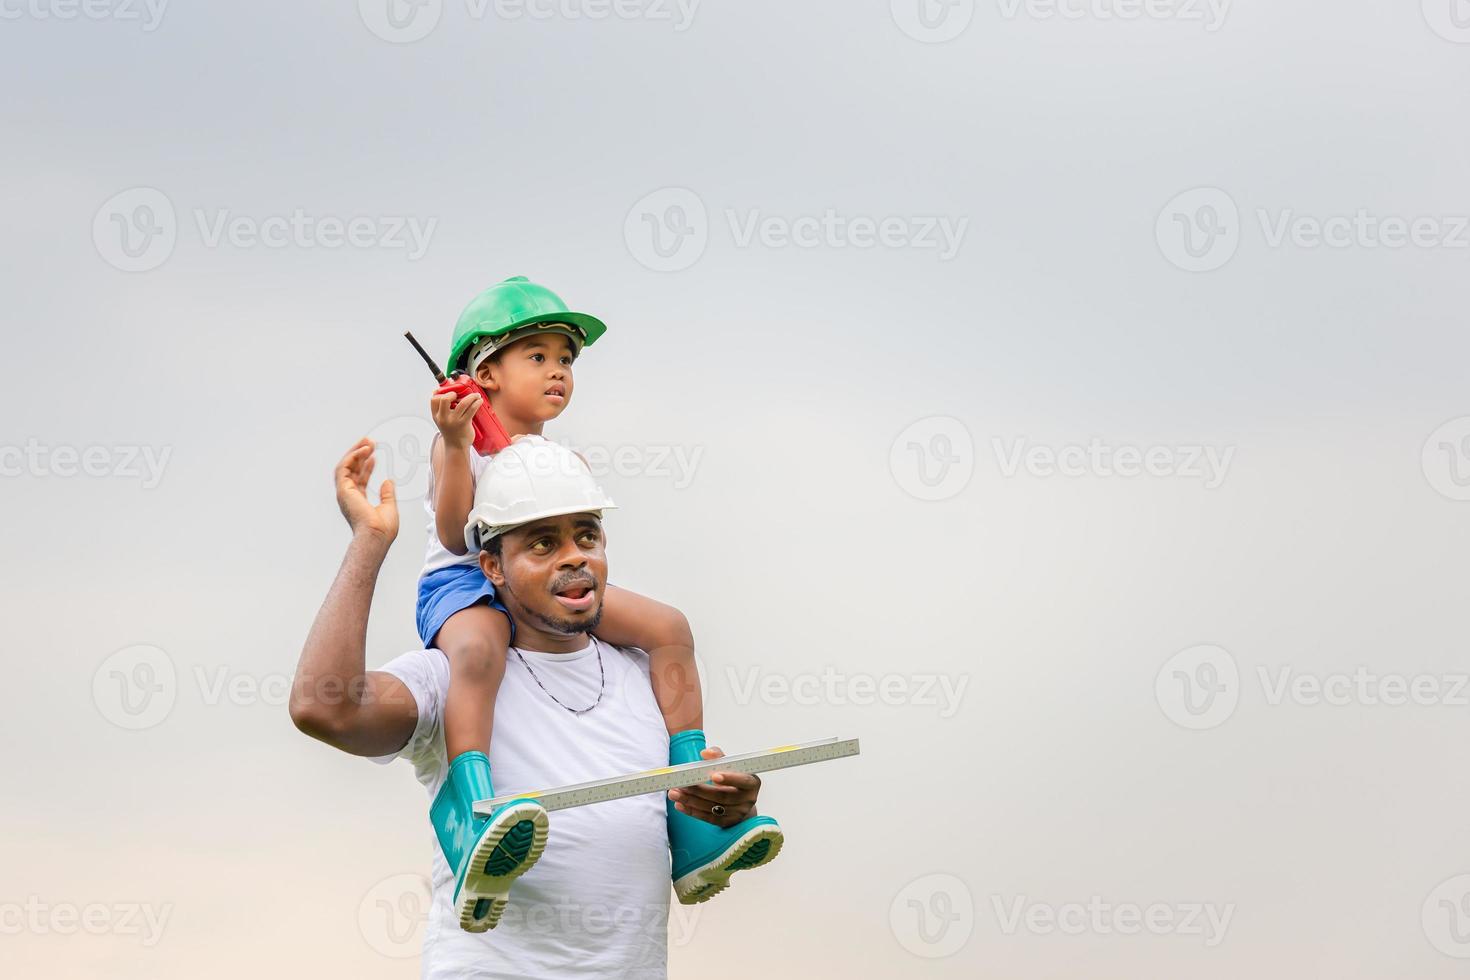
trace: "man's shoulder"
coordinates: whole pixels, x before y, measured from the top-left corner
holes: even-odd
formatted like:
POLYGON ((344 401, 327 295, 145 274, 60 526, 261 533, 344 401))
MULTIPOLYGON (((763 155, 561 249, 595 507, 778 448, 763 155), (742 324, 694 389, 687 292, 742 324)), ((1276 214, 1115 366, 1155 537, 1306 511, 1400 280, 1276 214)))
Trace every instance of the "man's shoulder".
POLYGON ((376 669, 381 672, 393 675, 412 689, 447 689, 449 681, 449 667, 447 657, 438 649, 420 649, 400 654, 376 669))
POLYGON ((606 651, 610 651, 621 656, 634 663, 640 665, 646 670, 649 660, 649 655, 642 648, 618 646, 599 640, 595 641, 606 651))

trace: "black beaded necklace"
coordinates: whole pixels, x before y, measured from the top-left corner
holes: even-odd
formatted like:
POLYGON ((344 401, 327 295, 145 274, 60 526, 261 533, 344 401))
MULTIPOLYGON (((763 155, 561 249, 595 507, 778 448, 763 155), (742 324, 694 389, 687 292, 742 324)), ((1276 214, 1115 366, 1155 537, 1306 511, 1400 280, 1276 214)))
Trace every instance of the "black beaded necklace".
POLYGON ((605 673, 599 645, 594 637, 589 637, 592 641, 597 657, 600 679, 598 696, 592 705, 581 709, 572 708, 566 705, 548 690, 522 655, 518 648, 512 648, 518 659, 530 674, 540 688, 558 705, 579 716, 596 708, 602 699, 605 687, 605 673))

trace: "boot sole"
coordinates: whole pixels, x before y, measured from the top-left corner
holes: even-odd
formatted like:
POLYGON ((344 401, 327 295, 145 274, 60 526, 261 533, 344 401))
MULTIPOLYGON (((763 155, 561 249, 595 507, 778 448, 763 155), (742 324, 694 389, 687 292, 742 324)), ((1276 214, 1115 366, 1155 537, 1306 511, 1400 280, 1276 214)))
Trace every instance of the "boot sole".
POLYGON ((707 901, 728 887, 730 877, 736 872, 760 867, 771 862, 779 854, 785 838, 779 827, 768 824, 752 828, 740 837, 733 846, 712 862, 686 873, 673 883, 680 904, 691 905, 707 901))
POLYGON ((513 880, 531 869, 544 851, 549 831, 547 811, 537 803, 526 801, 510 804, 496 815, 496 826, 487 830, 475 844, 457 903, 460 927, 469 932, 486 932, 497 925, 507 904, 510 885, 513 880))

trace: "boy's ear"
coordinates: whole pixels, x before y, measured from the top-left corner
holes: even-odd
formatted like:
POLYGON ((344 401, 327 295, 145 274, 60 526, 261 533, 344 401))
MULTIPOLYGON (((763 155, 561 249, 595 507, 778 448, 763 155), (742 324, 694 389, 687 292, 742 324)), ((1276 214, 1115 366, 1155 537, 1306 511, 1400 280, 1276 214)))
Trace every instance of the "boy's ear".
POLYGON ((489 391, 498 391, 498 383, 494 377, 492 366, 494 358, 486 358, 477 367, 475 375, 476 382, 483 388, 489 391))
POLYGON ((503 587, 505 580, 500 568, 500 559, 488 551, 482 550, 479 554, 479 564, 483 574, 498 589, 503 587))

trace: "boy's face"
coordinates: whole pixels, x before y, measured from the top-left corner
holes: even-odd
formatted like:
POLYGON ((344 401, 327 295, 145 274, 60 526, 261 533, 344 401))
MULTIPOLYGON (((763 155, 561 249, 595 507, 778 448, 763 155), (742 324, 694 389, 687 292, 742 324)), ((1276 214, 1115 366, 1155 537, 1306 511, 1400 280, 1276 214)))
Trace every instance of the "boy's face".
POLYGON ((497 412, 522 420, 543 422, 557 417, 569 403, 573 390, 572 366, 576 353, 572 340, 560 333, 531 334, 516 340, 479 365, 476 380, 490 393, 497 412))

